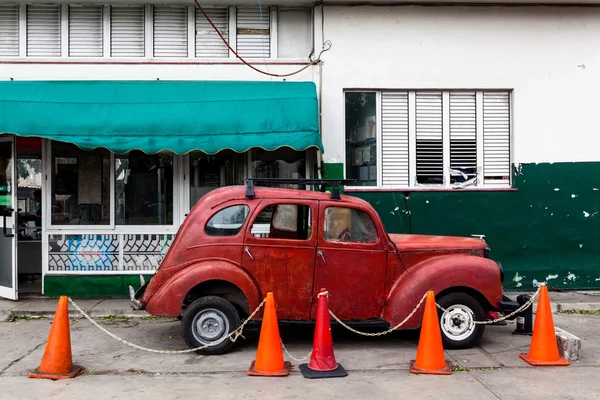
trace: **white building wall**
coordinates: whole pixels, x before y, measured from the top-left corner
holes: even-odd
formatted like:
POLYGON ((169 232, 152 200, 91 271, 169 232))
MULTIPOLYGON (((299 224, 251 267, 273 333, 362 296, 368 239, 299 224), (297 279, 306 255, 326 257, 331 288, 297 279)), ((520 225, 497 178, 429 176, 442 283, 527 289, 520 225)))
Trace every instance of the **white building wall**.
POLYGON ((322 127, 325 149, 324 162, 343 162, 345 138, 343 89, 513 89, 513 163, 581 161, 600 161, 598 129, 600 125, 600 98, 597 92, 600 75, 600 8, 508 7, 424 7, 414 6, 376 7, 362 6, 358 7, 324 7, 324 38, 332 41, 332 50, 324 54, 322 103, 323 111, 322 127))

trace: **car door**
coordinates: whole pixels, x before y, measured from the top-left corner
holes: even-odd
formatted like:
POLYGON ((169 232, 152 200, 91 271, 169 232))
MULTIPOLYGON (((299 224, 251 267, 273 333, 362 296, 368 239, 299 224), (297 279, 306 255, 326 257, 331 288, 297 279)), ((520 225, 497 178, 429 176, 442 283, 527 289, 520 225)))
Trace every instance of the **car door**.
POLYGON ((242 257, 242 264, 258 282, 263 295, 270 291, 274 293, 278 318, 284 320, 308 320, 312 297, 317 235, 313 228, 317 223, 317 201, 263 200, 255 213, 245 235, 244 251, 242 257))
MULTIPOLYGON (((315 274, 314 297, 322 287, 330 292, 329 308, 340 318, 346 320, 362 320, 378 318, 383 304, 386 273, 386 256, 384 236, 376 217, 371 210, 363 209, 358 206, 333 202, 320 202, 319 219, 319 230, 315 274)), ((316 302, 311 312, 313 319, 316 315, 316 302)))

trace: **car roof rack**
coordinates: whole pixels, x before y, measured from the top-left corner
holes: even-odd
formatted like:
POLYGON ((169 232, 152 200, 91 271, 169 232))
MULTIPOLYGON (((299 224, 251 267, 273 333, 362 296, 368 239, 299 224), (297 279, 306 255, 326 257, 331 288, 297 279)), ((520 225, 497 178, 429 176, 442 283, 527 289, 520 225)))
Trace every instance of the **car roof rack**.
POLYGON ((355 182, 355 180, 349 179, 326 179, 298 178, 294 179, 276 178, 246 178, 246 197, 251 198, 255 198, 255 183, 284 184, 309 185, 320 185, 321 192, 325 192, 326 187, 330 186, 332 189, 331 197, 336 200, 340 200, 340 194, 339 185, 347 185, 355 182))

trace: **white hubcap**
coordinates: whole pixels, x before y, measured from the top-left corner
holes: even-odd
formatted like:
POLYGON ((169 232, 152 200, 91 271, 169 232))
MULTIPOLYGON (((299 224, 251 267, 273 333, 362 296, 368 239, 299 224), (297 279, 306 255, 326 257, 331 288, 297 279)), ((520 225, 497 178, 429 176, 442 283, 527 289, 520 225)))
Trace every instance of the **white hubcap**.
POLYGON ((475 329, 474 319, 474 315, 471 309, 464 305, 456 304, 447 308, 441 317, 440 322, 441 327, 445 335, 450 339, 456 341, 461 341, 468 338, 472 334, 475 329))
POLYGON ((229 331, 229 323, 225 315, 221 311, 214 309, 207 309, 196 315, 192 324, 193 335, 200 343, 207 343, 215 341, 219 339, 229 331))

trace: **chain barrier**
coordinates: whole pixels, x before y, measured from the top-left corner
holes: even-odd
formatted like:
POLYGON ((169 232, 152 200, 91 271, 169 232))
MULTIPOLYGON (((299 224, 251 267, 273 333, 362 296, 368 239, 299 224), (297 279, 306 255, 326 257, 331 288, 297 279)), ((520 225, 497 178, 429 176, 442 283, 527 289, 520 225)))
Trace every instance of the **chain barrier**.
MULTIPOLYGON (((80 313, 91 323, 107 335, 128 346, 140 350, 160 354, 181 354, 194 352, 205 349, 212 346, 216 346, 228 339, 234 342, 241 336, 244 328, 248 322, 250 322, 266 302, 266 297, 242 324, 236 329, 226 336, 214 342, 199 347, 182 350, 160 350, 152 349, 137 345, 119 337, 108 330, 99 324, 84 311, 68 296, 69 301, 79 313, 80 313)), ((427 297, 427 293, 425 293, 410 314, 403 320, 395 326, 383 332, 370 333, 357 330, 349 326, 341 320, 329 309, 329 313, 334 320, 343 327, 356 334, 369 337, 376 337, 385 335, 395 331, 406 323, 420 308, 427 297)), ((536 297, 539 295, 541 288, 539 288, 528 301, 511 313, 493 320, 479 321, 471 321, 476 325, 484 325, 493 324, 510 318, 520 313, 532 305, 536 297)), ((304 362, 310 358, 312 351, 304 357, 300 359, 291 355, 281 340, 282 350, 293 360, 297 362, 304 362)), ((331 295, 327 290, 318 294, 318 297, 331 295)), ((446 313, 448 310, 436 303, 437 308, 446 313)))
MULTIPOLYGON (((520 307, 513 312, 507 315, 498 318, 494 320, 478 321, 472 321, 473 324, 478 325, 487 325, 492 324, 506 320, 523 311, 533 304, 534 300, 538 295, 541 289, 540 288, 533 294, 529 300, 520 307)), ((448 312, 448 310, 436 303, 437 308, 444 312, 448 312)))
POLYGON ((86 313, 69 297, 68 300, 85 318, 102 331, 109 336, 128 346, 136 349, 153 353, 164 354, 180 354, 189 353, 205 349, 212 346, 216 346, 229 338, 233 343, 241 336, 245 326, 263 306, 266 301, 266 297, 244 322, 236 329, 226 336, 214 342, 195 348, 182 350, 159 350, 146 348, 135 344, 123 339, 112 333, 100 325, 86 313))

